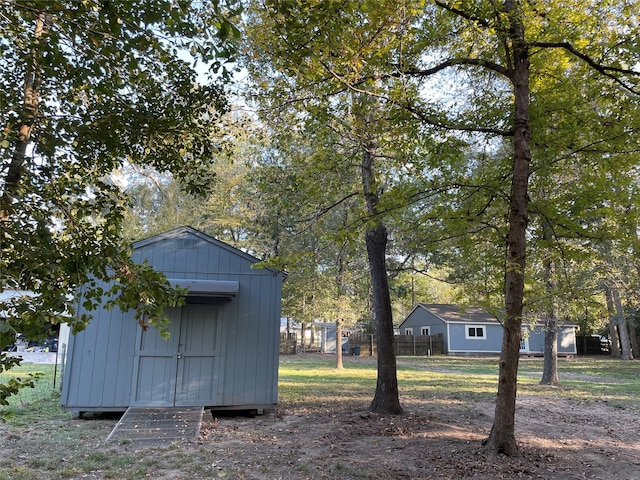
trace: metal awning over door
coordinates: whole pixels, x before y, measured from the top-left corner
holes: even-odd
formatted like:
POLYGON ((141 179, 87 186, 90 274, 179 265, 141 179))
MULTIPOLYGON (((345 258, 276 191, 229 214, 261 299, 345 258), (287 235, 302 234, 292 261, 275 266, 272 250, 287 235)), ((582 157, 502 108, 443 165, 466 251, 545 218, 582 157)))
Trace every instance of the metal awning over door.
POLYGON ((221 304, 229 302, 238 294, 239 288, 239 281, 208 280, 186 279, 168 279, 171 286, 187 289, 186 303, 213 304, 221 304))
POLYGON ((169 328, 170 339, 163 339, 155 328, 139 330, 134 357, 134 373, 132 381, 132 406, 202 406, 215 405, 221 393, 219 390, 220 360, 218 355, 221 324, 218 320, 218 307, 213 305, 185 305, 184 307, 170 309, 169 314, 171 321, 169 328))

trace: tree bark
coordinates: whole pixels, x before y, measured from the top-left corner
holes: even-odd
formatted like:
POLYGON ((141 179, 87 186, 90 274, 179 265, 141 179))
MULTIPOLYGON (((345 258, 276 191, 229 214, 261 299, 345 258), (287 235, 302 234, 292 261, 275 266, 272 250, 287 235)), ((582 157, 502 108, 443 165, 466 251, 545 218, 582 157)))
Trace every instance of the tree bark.
POLYGON ((366 235, 366 242, 372 285, 373 308, 377 329, 376 333, 377 343, 377 381, 375 394, 369 409, 374 412, 390 414, 401 414, 402 410, 399 400, 399 395, 396 366, 396 357, 393 342, 393 329, 392 314, 385 260, 386 254, 387 231, 384 225, 379 225, 374 229, 369 230, 366 235))
POLYGON ((34 47, 26 63, 26 68, 23 91, 23 107, 17 130, 18 135, 13 152, 4 180, 4 186, 0 200, 0 221, 7 221, 14 210, 14 205, 15 196, 18 191, 24 172, 28 146, 31 140, 31 135, 37 115, 40 92, 40 74, 37 60, 36 49, 45 30, 45 23, 46 17, 45 13, 39 13, 36 18, 36 23, 34 33, 34 47))
POLYGON ((637 333, 637 330, 634 324, 627 319, 627 324, 629 331, 630 340, 631 348, 631 353, 633 357, 637 359, 640 358, 640 344, 637 333))
MULTIPOLYGON (((347 259, 347 243, 345 240, 339 250, 337 260, 337 272, 336 283, 338 299, 338 305, 342 305, 342 301, 347 295, 347 283, 346 279, 347 259)), ((340 317, 340 312, 336 320, 336 369, 341 370, 345 367, 343 365, 342 344, 342 328, 344 323, 344 319, 340 317)), ((348 209, 345 208, 342 213, 342 224, 343 228, 348 228, 348 209)))
POLYGON ((629 360, 633 359, 629 334, 629 330, 619 292, 617 288, 611 288, 615 309, 614 323, 619 327, 618 330, 621 352, 622 352, 621 359, 624 360, 629 360))
MULTIPOLYGON (((545 331, 543 374, 539 384, 555 386, 559 385, 557 353, 558 354, 557 342, 558 332, 558 322, 555 296, 557 289, 555 262, 552 258, 547 258, 544 263, 544 267, 546 278, 546 293, 552 299, 545 320, 544 333, 545 331)), ((543 234, 543 239, 548 240, 551 238, 549 225, 545 223, 543 234)))
POLYGON ((489 436, 485 443, 487 451, 491 454, 502 454, 513 456, 521 456, 515 438, 515 410, 524 292, 524 277, 526 261, 526 232, 528 221, 528 184, 531 155, 530 151, 529 74, 530 65, 527 45, 524 36, 524 28, 516 0, 506 0, 502 8, 509 21, 509 40, 511 47, 510 79, 512 83, 514 98, 514 148, 511 189, 509 203, 510 207, 505 280, 505 298, 506 316, 503 327, 503 338, 499 368, 499 379, 494 422, 489 436))
POLYGON ((366 246, 371 280, 373 313, 376 324, 377 348, 377 382, 375 394, 369 409, 374 412, 388 414, 401 414, 402 410, 399 400, 399 393, 396 366, 396 357, 393 342, 394 337, 392 312, 386 265, 386 250, 388 238, 387 229, 378 217, 379 194, 375 179, 375 156, 377 144, 375 136, 370 136, 365 143, 362 164, 362 173, 363 189, 366 202, 367 212, 371 218, 370 225, 366 232, 366 246))
POLYGON ((549 312, 545 319, 545 331, 544 354, 543 375, 540 384, 545 385, 557 386, 559 385, 557 354, 558 320, 554 309, 549 312))
POLYGON ((342 319, 338 318, 336 320, 336 370, 343 370, 344 366, 343 366, 342 343, 342 319))
MULTIPOLYGON (((631 357, 636 359, 640 359, 640 345, 637 333, 636 323, 638 318, 635 315, 630 317, 625 316, 625 322, 627 326, 628 332, 631 351, 631 357)), ((627 305, 633 305, 633 299, 628 296, 627 299, 627 305)))
POLYGON ((621 355, 620 343, 617 325, 615 319, 615 310, 612 292, 608 286, 605 286, 605 296, 607 308, 609 315, 609 329, 611 345, 611 358, 621 358, 622 354, 621 355))

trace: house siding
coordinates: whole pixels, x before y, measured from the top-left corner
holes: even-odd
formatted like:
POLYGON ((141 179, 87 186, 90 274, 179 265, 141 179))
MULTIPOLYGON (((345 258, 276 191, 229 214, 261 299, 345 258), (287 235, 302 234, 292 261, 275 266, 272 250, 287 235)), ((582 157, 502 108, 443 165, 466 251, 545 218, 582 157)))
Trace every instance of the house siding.
POLYGON ((499 353, 501 349, 503 330, 501 325, 489 324, 484 324, 479 322, 473 323, 449 323, 449 346, 448 353, 499 353), (478 326, 486 329, 485 338, 478 339, 466 338, 466 329, 470 326, 478 326))
MULTIPOLYGON (((499 354, 502 346, 503 328, 496 318, 480 308, 469 308, 463 311, 457 305, 433 304, 421 304, 415 306, 398 328, 402 335, 407 329, 411 329, 414 335, 420 334, 420 327, 429 326, 432 334, 443 333, 445 354, 499 354), (466 331, 469 326, 484 327, 486 338, 468 338, 466 331)), ((558 353, 566 355, 576 353, 575 325, 565 324, 558 328, 558 353)), ((538 324, 527 336, 527 349, 522 353, 544 353, 544 333, 538 324)), ((524 325, 525 332, 529 327, 524 325)))
POLYGON ((430 327, 430 334, 434 335, 439 333, 446 337, 446 329, 445 324, 441 319, 422 308, 415 308, 400 325, 400 333, 404 334, 406 328, 411 328, 414 335, 420 335, 420 328, 426 326, 430 327))
MULTIPOLYGON (((499 353, 501 348, 502 334, 502 327, 497 321, 490 323, 485 319, 491 315, 474 308, 473 316, 475 320, 479 314, 485 321, 447 321, 429 310, 430 304, 418 304, 399 326, 400 333, 404 334, 406 328, 413 328, 413 334, 419 334, 421 326, 430 326, 430 335, 443 334, 445 354, 457 354, 470 353, 474 354, 489 353, 499 353), (474 325, 486 327, 486 339, 466 339, 465 329, 467 325, 474 325)), ((458 308, 452 305, 446 307, 453 310, 458 308)), ((456 318, 464 317, 463 312, 456 318)), ((442 308, 442 305, 436 305, 437 308, 442 308)))
MULTIPOLYGON (((558 328, 557 347, 558 354, 569 355, 577 353, 575 331, 575 327, 565 325, 558 328)), ((528 332, 528 353, 544 353, 544 342, 545 333, 541 326, 537 326, 532 330, 528 332)))

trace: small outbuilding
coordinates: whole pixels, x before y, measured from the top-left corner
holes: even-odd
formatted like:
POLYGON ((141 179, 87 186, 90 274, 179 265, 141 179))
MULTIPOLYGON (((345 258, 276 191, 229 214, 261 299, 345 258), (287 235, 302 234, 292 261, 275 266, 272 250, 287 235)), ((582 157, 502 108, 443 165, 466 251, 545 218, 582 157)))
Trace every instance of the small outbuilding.
MULTIPOLYGON (((137 264, 146 261, 157 270, 164 273, 171 283, 188 289, 185 306, 168 310, 170 338, 164 339, 154 327, 143 331, 134 319, 132 312, 124 313, 117 309, 99 309, 85 330, 70 337, 63 383, 61 406, 78 414, 93 411, 124 411, 129 407, 204 407, 233 410, 261 410, 277 404, 280 314, 283 272, 269 268, 253 268, 258 259, 190 227, 182 227, 135 243, 132 258, 137 264)), ((80 304, 77 314, 85 313, 80 304)))
MULTIPOLYGON (((475 355, 488 354, 499 354, 501 350, 503 333, 503 326, 496 317, 480 307, 470 307, 463 309, 456 305, 446 304, 430 304, 420 303, 415 306, 400 325, 398 329, 400 334, 419 335, 428 335, 443 334, 445 354, 456 355, 471 354, 475 355)), ((521 342, 521 354, 544 354, 544 332, 542 325, 535 323, 525 324, 523 326, 523 334, 521 342)), ((576 354, 576 346, 575 325, 569 324, 561 324, 558 329, 558 354, 563 355, 576 354)))

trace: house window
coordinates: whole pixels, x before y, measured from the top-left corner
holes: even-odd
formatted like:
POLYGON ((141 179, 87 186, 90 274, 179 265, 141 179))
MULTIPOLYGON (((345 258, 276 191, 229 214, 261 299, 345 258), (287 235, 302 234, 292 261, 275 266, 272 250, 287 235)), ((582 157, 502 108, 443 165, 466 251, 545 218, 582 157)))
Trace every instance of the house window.
POLYGON ((405 328, 405 335, 413 335, 413 328, 405 328))
POLYGON ((486 331, 485 327, 481 326, 467 326, 466 329, 466 338, 469 339, 486 339, 486 331))
POLYGON ((430 327, 428 326, 425 326, 421 327, 421 335, 430 335, 430 327))

